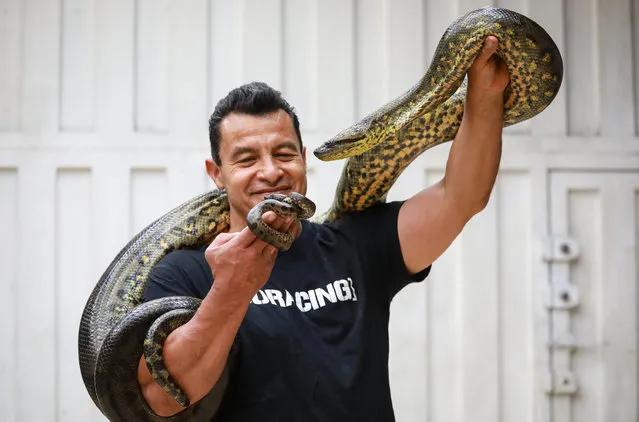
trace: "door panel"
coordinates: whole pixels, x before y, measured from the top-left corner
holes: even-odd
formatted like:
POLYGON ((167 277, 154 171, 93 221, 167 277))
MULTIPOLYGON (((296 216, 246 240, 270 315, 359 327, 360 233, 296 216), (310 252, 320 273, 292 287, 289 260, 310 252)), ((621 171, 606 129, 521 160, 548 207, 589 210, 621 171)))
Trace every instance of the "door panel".
POLYGON ((550 178, 550 232, 555 242, 550 241, 547 256, 550 262, 548 303, 551 324, 549 328, 551 373, 549 386, 553 422, 601 422, 637 420, 637 308, 639 192, 639 172, 552 172, 550 178))

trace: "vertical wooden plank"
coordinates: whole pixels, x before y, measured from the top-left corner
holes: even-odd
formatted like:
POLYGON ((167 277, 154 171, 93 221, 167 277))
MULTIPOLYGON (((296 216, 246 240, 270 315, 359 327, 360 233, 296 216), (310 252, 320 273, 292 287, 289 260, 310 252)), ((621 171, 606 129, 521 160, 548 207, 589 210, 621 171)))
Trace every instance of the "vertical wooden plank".
POLYGON ((130 188, 130 160, 120 152, 116 151, 105 155, 92 166, 94 185, 92 201, 94 214, 93 219, 95 224, 92 229, 95 238, 100 239, 99 243, 94 241, 95 253, 95 264, 91 278, 81 286, 92 290, 102 274, 115 257, 131 238, 130 232, 131 196, 129 192, 130 188))
MULTIPOLYGON (((603 229, 603 207, 604 200, 599 183, 593 183, 592 179, 588 180, 587 186, 581 185, 578 179, 584 175, 572 174, 565 177, 568 183, 567 216, 569 232, 579 243, 581 250, 579 264, 573 266, 570 272, 571 280, 578 289, 580 301, 580 312, 572 312, 570 327, 575 339, 582 345, 595 346, 588 352, 585 347, 574 354, 571 367, 578 377, 580 394, 589 400, 575 400, 568 398, 568 403, 564 403, 566 415, 571 412, 570 421, 603 422, 601 411, 605 393, 602 376, 606 363, 597 352, 605 340, 606 334, 602 325, 602 312, 606 310, 605 296, 597 282, 597 274, 601 264, 601 255, 596 245, 602 245, 603 229)), ((564 351, 560 356, 567 361, 569 358, 564 351)), ((606 284, 613 282, 606 277, 606 284)), ((560 354, 556 351, 554 357, 560 354)))
POLYGON ((283 7, 282 0, 244 0, 245 4, 244 11, 244 40, 243 61, 244 69, 243 73, 245 82, 256 81, 263 81, 278 90, 282 90, 283 68, 283 7))
POLYGON ((350 126, 355 121, 355 88, 354 84, 355 72, 355 42, 354 38, 355 30, 354 25, 355 7, 354 0, 322 0, 318 5, 318 20, 319 94, 319 127, 321 131, 332 132, 350 126))
MULTIPOLYGON (((407 286, 404 290, 398 293, 391 304, 389 331, 390 339, 390 352, 389 367, 392 397, 396 421, 428 421, 431 379, 429 372, 430 349, 429 345, 430 297, 429 287, 433 281, 428 276, 424 281, 407 286)), ((392 197, 389 193, 389 201, 408 199, 424 187, 419 181, 425 181, 423 168, 417 166, 409 166, 394 185, 392 197)))
POLYGON ((17 374, 16 370, 17 350, 17 297, 19 268, 18 264, 19 258, 18 252, 20 243, 19 228, 19 209, 18 172, 16 168, 0 168, 0 192, 2 192, 2 201, 0 201, 0 218, 5 224, 0 225, 0 272, 0 334, 0 384, 0 390, 4 396, 0 402, 0 413, 6 422, 17 422, 17 374))
MULTIPOLYGON (((397 46, 391 44, 391 31, 389 19, 390 8, 388 0, 371 0, 366 2, 358 1, 356 11, 356 49, 357 60, 355 85, 356 83, 356 119, 360 119, 370 113, 390 99, 389 82, 389 71, 394 65, 390 60, 390 51, 397 46)), ((412 45, 415 40, 410 40, 412 45)))
MULTIPOLYGON (((572 107, 574 103, 566 97, 568 86, 574 83, 566 72, 566 66, 582 66, 583 61, 568 63, 567 56, 571 45, 565 43, 565 23, 576 10, 571 8, 569 13, 564 16, 564 2, 569 2, 574 0, 529 0, 528 7, 528 16, 544 28, 553 39, 564 59, 564 81, 560 90, 552 103, 541 113, 530 120, 531 131, 534 136, 555 135, 565 135, 567 130, 567 118, 568 107, 572 107)), ((587 9, 587 7, 582 1, 577 7, 587 9)), ((583 88, 583 85, 578 85, 575 89, 583 88)))
POLYGON ((535 389, 534 382, 534 365, 531 361, 530 356, 534 349, 534 290, 533 286, 535 279, 531 276, 532 212, 531 208, 532 198, 531 173, 523 171, 509 171, 502 171, 497 181, 496 188, 498 192, 496 199, 499 219, 498 228, 500 294, 498 308, 500 326, 499 347, 499 418, 495 419, 504 422, 512 421, 533 422, 535 389))
POLYGON ((111 132, 129 132, 133 130, 134 112, 134 62, 135 40, 134 32, 135 20, 135 2, 127 0, 96 1, 95 8, 96 34, 96 109, 97 129, 100 133, 111 132))
POLYGON ((60 130, 65 131, 80 131, 84 132, 93 131, 94 127, 94 106, 96 83, 94 69, 95 31, 95 12, 94 1, 76 0, 62 0, 61 47, 60 114, 60 130))
POLYGON ((429 311, 427 294, 429 279, 419 284, 410 284, 393 299, 391 311, 390 350, 390 360, 389 365, 393 406, 395 413, 396 420, 409 420, 422 421, 427 419, 429 401, 426 400, 428 396, 427 361, 428 357, 427 348, 428 337, 427 316, 429 311))
MULTIPOLYGON (((205 170, 204 156, 187 152, 175 154, 170 166, 167 170, 167 207, 172 208, 195 196, 207 191, 206 185, 206 181, 202 182, 202 172, 208 177, 205 170)), ((162 210, 158 210, 163 214, 162 210)))
POLYGON ((211 88, 209 109, 212 111, 216 103, 232 89, 238 86, 244 80, 243 69, 244 33, 243 27, 244 23, 244 0, 230 2, 226 0, 211 0, 210 55, 211 88))
POLYGON ((529 0, 494 0, 494 4, 496 7, 500 7, 515 11, 522 14, 527 15, 528 5, 529 0))
POLYGON ((593 0, 584 1, 580 0, 566 0, 567 8, 570 12, 566 17, 566 42, 567 48, 564 53, 566 70, 565 75, 565 90, 567 90, 568 104, 568 134, 573 135, 591 136, 598 133, 600 124, 600 117, 598 113, 598 79, 597 75, 596 38, 594 8, 593 0))
POLYGON ((431 64, 437 46, 446 29, 453 21, 459 17, 459 11, 456 1, 443 2, 435 0, 424 0, 425 4, 423 17, 425 38, 424 53, 424 71, 426 71, 431 64))
POLYGON ((633 136, 635 132, 634 111, 635 106, 633 92, 630 88, 633 83, 633 78, 631 14, 630 0, 598 0, 597 16, 599 25, 597 33, 599 37, 598 41, 599 53, 600 83, 599 105, 601 116, 601 135, 610 137, 633 136))
POLYGON ((473 10, 478 9, 485 6, 494 6, 496 0, 457 0, 458 8, 458 13, 460 16, 464 14, 473 10))
POLYGON ((529 207, 525 208, 529 211, 529 223, 531 228, 530 251, 528 269, 517 268, 521 271, 525 271, 530 281, 530 296, 527 297, 530 302, 531 315, 532 321, 530 345, 528 358, 531 363, 531 388, 533 392, 531 418, 531 422, 547 422, 552 419, 551 414, 551 398, 546 392, 551 365, 551 358, 548 346, 551 333, 551 316, 547 308, 547 302, 550 280, 550 272, 548 264, 541 258, 543 254, 543 239, 551 231, 550 222, 550 205, 551 195, 549 191, 549 173, 543 155, 529 157, 530 187, 531 196, 529 207))
POLYGON ((208 135, 208 96, 206 91, 208 66, 207 54, 208 46, 207 38, 208 34, 208 0, 184 0, 170 3, 170 69, 169 73, 170 81, 170 96, 171 100, 169 106, 172 131, 182 133, 195 133, 194 137, 206 139, 208 135))
POLYGON ((318 80, 319 76, 318 51, 318 25, 317 14, 318 0, 284 0, 283 6, 284 14, 284 38, 283 42, 284 68, 284 75, 282 83, 282 91, 292 105, 296 108, 300 122, 301 129, 303 134, 318 130, 318 107, 319 95, 318 80))
POLYGON ((21 241, 18 247, 18 258, 19 266, 17 299, 16 304, 18 325, 15 345, 16 359, 17 386, 15 393, 18 421, 42 420, 43 415, 55 415, 58 396, 55 377, 57 364, 55 330, 55 252, 54 248, 55 168, 50 159, 43 153, 35 153, 20 167, 18 207, 20 211, 19 230, 21 239, 37 239, 37 241, 21 241), (37 405, 33 404, 37 397, 37 405))
POLYGON ((600 240, 597 244, 602 245, 596 253, 601 256, 592 272, 595 283, 596 294, 600 297, 597 311, 600 328, 601 353, 600 392, 602 396, 601 411, 599 421, 626 420, 637 420, 639 416, 637 401, 638 394, 637 305, 637 281, 639 281, 637 246, 636 240, 639 227, 635 218, 637 211, 635 207, 637 192, 639 188, 639 172, 621 174, 606 174, 602 179, 602 212, 600 226, 600 240))
POLYGON ((389 94, 379 106, 391 99, 401 95, 416 83, 426 72, 424 65, 424 38, 425 32, 423 22, 424 9, 422 0, 394 0, 391 4, 390 0, 387 5, 389 30, 388 35, 388 48, 389 61, 392 65, 388 67, 388 85, 389 94))
POLYGON ((634 61, 633 64, 633 82, 634 104, 634 134, 639 136, 639 23, 639 0, 632 0, 630 6, 632 11, 631 16, 632 42, 632 57, 634 61))
MULTIPOLYGON (((462 251, 460 238, 457 238, 433 266, 428 283, 428 313, 427 318, 429 338, 428 363, 428 417, 428 422, 465 422, 463 405, 464 355, 464 334, 463 330, 465 302, 464 298, 463 269, 461 265, 462 251)), ((441 179, 444 174, 443 170, 427 170, 427 187, 441 179)))
POLYGON ((19 131, 21 124, 21 110, 22 64, 23 53, 21 49, 23 44, 24 6, 20 0, 0 0, 0 68, 3 76, 0 80, 0 132, 19 131))
POLYGON ((24 32, 22 82, 22 107, 21 114, 23 131, 27 133, 35 133, 57 131, 58 127, 59 104, 60 26, 60 0, 26 0, 23 2, 25 15, 23 33, 24 32))
POLYGON ((463 381, 461 394, 464 398, 462 406, 462 421, 471 419, 491 421, 499 419, 500 375, 500 354, 498 349, 500 330, 499 317, 500 287, 499 261, 496 252, 500 250, 498 239, 498 222, 501 217, 497 212, 497 204, 502 193, 494 190, 485 209, 474 217, 466 226, 460 237, 462 241, 462 256, 459 264, 463 269, 463 284, 462 293, 463 311, 461 331, 462 341, 462 361, 463 381))
POLYGON ((137 26, 135 50, 136 68, 136 131, 143 132, 164 132, 169 131, 169 0, 137 0, 136 21, 137 26))
POLYGON ((167 179, 166 170, 162 168, 132 168, 130 176, 130 222, 129 235, 133 236, 167 211, 168 207, 167 179))
POLYGON ((84 306, 91 292, 90 281, 96 281, 93 277, 94 256, 93 217, 92 191, 93 187, 90 168, 62 168, 57 171, 55 206, 56 210, 55 256, 56 264, 55 280, 56 330, 56 361, 57 420, 79 420, 88 421, 96 417, 99 412, 89 397, 83 384, 78 365, 77 331, 84 306))

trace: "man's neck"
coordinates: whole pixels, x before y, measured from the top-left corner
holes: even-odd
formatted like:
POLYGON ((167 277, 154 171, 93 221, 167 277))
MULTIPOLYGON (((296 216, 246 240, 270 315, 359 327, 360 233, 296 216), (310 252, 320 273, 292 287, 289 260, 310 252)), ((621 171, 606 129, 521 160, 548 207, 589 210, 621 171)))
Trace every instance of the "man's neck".
POLYGON ((242 216, 236 213, 231 212, 230 215, 230 222, 229 233, 238 232, 242 230, 247 226, 246 221, 246 216, 242 216))

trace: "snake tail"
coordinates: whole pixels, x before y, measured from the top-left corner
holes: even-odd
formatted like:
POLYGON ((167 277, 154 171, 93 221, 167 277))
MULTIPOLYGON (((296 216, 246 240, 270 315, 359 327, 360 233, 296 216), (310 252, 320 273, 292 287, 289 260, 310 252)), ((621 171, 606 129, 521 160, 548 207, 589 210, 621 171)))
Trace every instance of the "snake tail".
POLYGON ((180 308, 165 313, 157 318, 150 327, 144 341, 144 355, 147 366, 151 374, 157 383, 172 397, 182 406, 186 407, 190 406, 190 401, 186 394, 171 375, 165 365, 163 358, 163 352, 165 340, 174 330, 190 321, 195 313, 194 309, 184 309, 180 308))
POLYGON ((205 414, 210 418, 220 400, 219 390, 226 387, 224 378, 197 406, 192 406, 170 418, 164 418, 155 414, 143 398, 137 378, 137 370, 144 347, 144 341, 150 328, 156 319, 169 312, 176 310, 188 310, 195 311, 201 303, 200 299, 189 297, 174 297, 158 299, 141 304, 124 317, 118 326, 107 335, 97 361, 95 379, 95 388, 100 408, 109 409, 108 419, 118 421, 135 420, 156 422, 170 420, 200 420, 205 414), (109 359, 102 358, 108 355, 109 359))

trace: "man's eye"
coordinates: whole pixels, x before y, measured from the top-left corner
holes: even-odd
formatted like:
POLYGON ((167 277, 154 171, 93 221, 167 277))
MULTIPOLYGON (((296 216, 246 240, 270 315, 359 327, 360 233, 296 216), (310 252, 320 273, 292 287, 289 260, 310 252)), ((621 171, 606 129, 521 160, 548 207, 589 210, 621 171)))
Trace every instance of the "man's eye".
POLYGON ((245 164, 250 163, 255 161, 255 158, 253 157, 248 156, 248 157, 239 158, 238 163, 242 163, 245 164))

